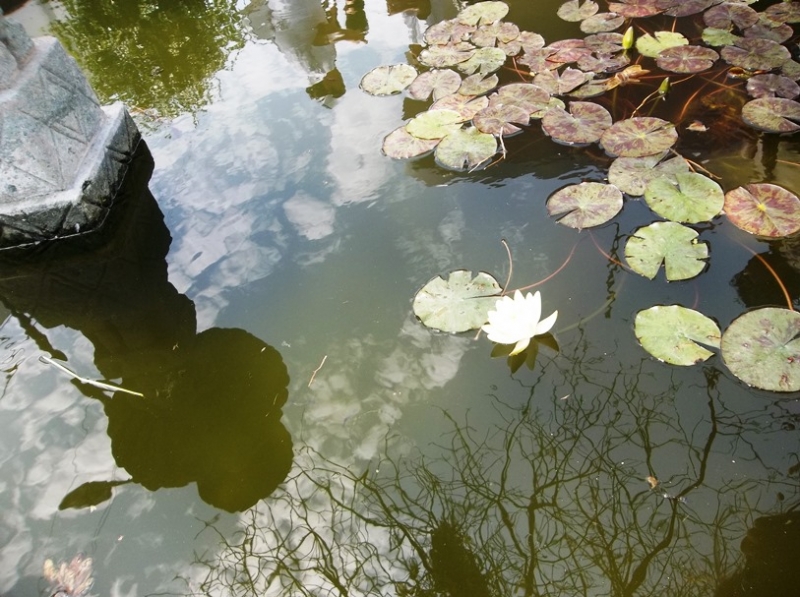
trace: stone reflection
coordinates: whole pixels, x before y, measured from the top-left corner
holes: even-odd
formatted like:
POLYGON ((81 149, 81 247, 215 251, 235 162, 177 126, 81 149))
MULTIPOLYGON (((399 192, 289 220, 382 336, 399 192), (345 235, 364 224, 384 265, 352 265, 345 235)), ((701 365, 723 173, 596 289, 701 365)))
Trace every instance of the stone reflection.
POLYGON ((210 100, 212 76, 224 67, 229 54, 245 43, 239 25, 240 17, 233 0, 62 0, 68 16, 67 20, 52 23, 51 29, 86 73, 94 89, 103 101, 122 100, 133 109, 152 111, 158 116, 173 116, 183 113, 194 113, 203 108, 210 100))
POLYGON ((116 463, 131 475, 128 481, 94 481, 81 486, 64 498, 61 508, 93 506, 111 497, 113 487, 126 482, 137 483, 150 490, 196 484, 201 498, 211 505, 231 512, 245 510, 271 494, 287 475, 292 465, 292 439, 281 422, 281 410, 288 397, 289 375, 278 351, 244 330, 212 328, 197 334, 194 304, 168 281, 166 258, 171 239, 161 213, 147 186, 153 160, 143 143, 132 162, 132 172, 116 208, 100 232, 46 248, 38 254, 9 258, 0 277, 0 298, 43 350, 64 361, 69 357, 50 345, 43 329, 65 326, 78 330, 93 344, 95 365, 104 377, 145 397, 115 391, 113 397, 93 387, 74 381, 85 395, 101 401, 108 417, 108 433, 116 463))

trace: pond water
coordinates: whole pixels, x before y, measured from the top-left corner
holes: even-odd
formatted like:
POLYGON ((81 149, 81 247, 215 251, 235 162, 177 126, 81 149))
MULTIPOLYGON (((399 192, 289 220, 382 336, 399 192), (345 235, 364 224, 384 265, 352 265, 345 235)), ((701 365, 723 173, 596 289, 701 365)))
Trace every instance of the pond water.
MULTIPOLYGON (((473 173, 447 172, 430 157, 404 163, 381 155, 382 138, 425 105, 398 96, 375 98, 359 90, 360 77, 376 66, 403 62, 428 25, 456 15, 460 6, 447 0, 327 0, 128 2, 70 2, 53 28, 83 65, 102 97, 124 99, 138 115, 148 149, 134 157, 129 191, 103 245, 88 254, 46 255, 24 266, 8 264, 0 281, 3 391, 0 403, 0 590, 5 597, 46 594, 42 563, 92 557, 96 595, 452 595, 795 595, 798 578, 800 442, 799 396, 750 389, 731 374, 718 355, 695 367, 673 367, 655 360, 637 344, 633 316, 653 304, 682 304, 714 317, 722 329, 748 308, 786 305, 779 285, 754 252, 773 266, 798 307, 800 260, 790 243, 759 241, 719 218, 699 228, 713 255, 705 272, 688 282, 649 281, 618 264, 624 239, 653 218, 645 202, 630 200, 611 224, 579 232, 549 219, 544 202, 556 189, 580 180, 605 180, 610 160, 598 149, 564 148, 536 132, 509 139, 507 159, 473 173), (494 357, 486 336, 443 334, 425 328, 411 312, 413 295, 431 278, 458 269, 491 272, 502 284, 510 272, 504 239, 513 254, 512 288, 539 282, 545 314, 558 308, 557 352, 543 346, 528 367, 494 357), (102 379, 144 395, 111 393, 72 379, 39 357, 53 357, 86 379, 102 379)), ((689 146, 689 155, 720 176, 723 189, 757 180, 799 190, 798 139, 719 129, 709 141, 689 146)), ((515 2, 507 19, 552 41, 580 34, 554 15, 560 1, 515 2)))

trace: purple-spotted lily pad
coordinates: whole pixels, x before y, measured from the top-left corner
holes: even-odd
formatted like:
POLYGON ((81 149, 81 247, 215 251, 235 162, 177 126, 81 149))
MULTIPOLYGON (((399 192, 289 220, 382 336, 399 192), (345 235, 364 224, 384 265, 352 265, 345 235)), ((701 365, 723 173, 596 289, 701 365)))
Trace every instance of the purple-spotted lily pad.
POLYGON ((722 0, 657 0, 656 5, 664 10, 664 14, 675 17, 681 17, 688 16, 700 13, 712 6, 719 3, 722 0))
POLYGON ((555 95, 562 95, 568 93, 581 85, 592 77, 581 70, 571 68, 567 68, 561 73, 547 70, 539 73, 533 78, 533 84, 545 89, 549 93, 555 95))
POLYGON ((602 106, 589 102, 574 101, 569 104, 569 113, 562 108, 551 108, 545 114, 542 120, 542 126, 544 130, 553 140, 566 145, 587 145, 598 141, 603 133, 612 123, 611 114, 602 106))
POLYGON ((623 35, 616 32, 607 32, 603 33, 599 33, 587 36, 584 41, 587 48, 598 54, 614 54, 623 50, 623 35))
POLYGON ((558 7, 557 14, 562 20, 570 22, 578 22, 583 20, 596 14, 599 9, 599 5, 592 0, 585 0, 582 5, 579 0, 569 0, 558 7))
POLYGON ((505 62, 507 57, 505 53, 502 49, 490 47, 484 47, 477 49, 469 59, 456 65, 456 67, 462 72, 469 75, 477 72, 483 75, 487 75, 500 69, 505 62))
POLYGON ((577 89, 570 93, 570 97, 578 99, 589 99, 600 96, 607 92, 609 89, 614 88, 609 84, 615 79, 595 79, 589 81, 577 89))
POLYGON ((485 108, 489 102, 488 98, 484 96, 476 97, 467 96, 460 93, 456 93, 442 98, 430 106, 429 111, 444 110, 454 111, 459 113, 461 122, 466 122, 472 119, 476 113, 485 108))
POLYGON ((528 112, 531 118, 541 118, 548 109, 553 105, 551 96, 547 91, 533 84, 527 83, 513 83, 499 88, 498 93, 490 98, 490 103, 497 102, 505 104, 512 104, 520 106, 528 112))
POLYGON ((431 140, 426 140, 420 139, 409 134, 404 126, 393 131, 386 136, 383 141, 382 148, 383 153, 391 158, 398 159, 408 159, 424 155, 432 151, 439 142, 437 139, 431 140))
POLYGON ((556 52, 548 47, 541 48, 527 51, 522 56, 516 59, 518 65, 527 66, 532 74, 536 74, 545 70, 551 70, 560 67, 563 63, 549 60, 556 52))
POLYGON ((601 225, 607 222, 617 215, 623 206, 623 195, 615 186, 594 182, 583 182, 565 187, 556 192, 547 201, 547 209, 550 216, 557 218, 558 222, 569 227, 580 229, 601 225))
POLYGON ((667 363, 680 366, 690 366, 704 361, 715 354, 704 346, 720 348, 721 331, 714 321, 697 311, 677 305, 667 305, 665 306, 655 306, 637 313, 634 324, 635 335, 644 349, 656 358, 667 363))
POLYGON ((453 70, 447 69, 433 69, 418 76, 409 87, 408 94, 412 99, 424 101, 431 97, 435 100, 458 91, 462 83, 461 76, 453 70))
POLYGON ((604 32, 610 32, 622 26, 625 20, 625 17, 616 13, 599 13, 582 21, 580 27, 582 32, 589 34, 604 32))
POLYGON ((457 171, 473 170, 488 162, 497 152, 497 140, 493 135, 481 132, 472 126, 465 129, 460 129, 447 135, 436 147, 434 155, 437 163, 446 168, 457 171))
POLYGON ((800 318, 800 313, 786 309, 770 307, 748 312, 735 319, 722 336, 721 351, 724 362, 735 376, 748 385, 765 390, 783 392, 794 392, 800 390, 800 318))
POLYGON ((473 119, 473 123, 478 130, 482 132, 498 136, 510 135, 519 132, 520 128, 511 123, 526 125, 530 119, 528 111, 516 105, 496 103, 487 107, 475 114, 473 119))
POLYGON ((500 20, 508 14, 509 7, 505 2, 497 1, 485 1, 471 5, 464 9, 458 14, 457 19, 459 22, 467 25, 481 25, 490 24, 500 20))
POLYGON ((480 73, 476 73, 465 78, 458 90, 458 94, 469 96, 478 96, 487 93, 497 87, 499 80, 497 75, 484 76, 480 73))
POLYGON ((634 117, 615 123, 603 133, 600 143, 603 148, 609 155, 627 157, 639 157, 656 154, 672 147, 678 138, 674 125, 662 119, 653 117, 634 117))
POLYGON ((781 66, 781 74, 795 81, 800 80, 800 63, 793 60, 789 60, 781 66))
POLYGON ((481 26, 472 34, 470 39, 476 46, 483 47, 493 47, 508 43, 518 38, 520 34, 518 26, 513 23, 503 22, 497 22, 490 24, 481 26))
POLYGON ((761 183, 736 188, 725 194, 724 210, 727 217, 738 227, 755 235, 773 238, 777 238, 792 235, 800 230, 800 199, 793 193, 777 185, 761 183))
POLYGON ((754 25, 759 21, 759 13, 749 6, 738 2, 724 2, 708 9, 703 15, 703 20, 707 27, 729 30, 733 24, 741 30, 745 29, 754 25))
POLYGON ((776 42, 767 39, 749 38, 742 38, 737 41, 735 46, 725 46, 720 52, 723 59, 729 63, 749 71, 764 70, 769 70, 780 67, 783 63, 789 60, 791 56, 787 48, 776 42))
POLYGON ((753 100, 744 105, 742 109, 742 118, 749 126, 772 133, 788 133, 800 130, 800 126, 792 121, 800 121, 800 103, 793 100, 781 98, 763 98, 753 100))
POLYGON ((423 50, 418 57, 419 62, 431 68, 444 68, 454 66, 467 61, 475 54, 476 50, 474 46, 467 42, 458 42, 445 45, 433 45, 423 50))
POLYGON ((679 33, 670 31, 657 31, 652 34, 647 33, 639 37, 636 41, 636 48, 639 53, 648 57, 655 58, 664 50, 668 48, 684 45, 688 45, 688 41, 685 36, 679 33))
POLYGON ((672 281, 689 279, 697 275, 704 269, 708 255, 708 247, 706 243, 697 241, 698 233, 694 230, 679 223, 666 221, 654 223, 636 230, 626 243, 625 256, 629 266, 636 272, 645 277, 654 279, 663 262, 667 280, 672 281))
POLYGON ((451 271, 446 281, 442 276, 436 276, 425 284, 415 295, 412 306, 413 312, 421 321, 427 327, 451 333, 457 333, 477 329, 488 321, 488 312, 494 308, 502 290, 496 279, 487 273, 481 272, 473 276, 471 271, 463 270, 451 271))
POLYGON ((608 178, 610 183, 618 187, 622 191, 632 196, 639 196, 644 195, 646 187, 651 180, 661 177, 671 181, 676 181, 675 174, 690 171, 689 164, 681 155, 664 161, 665 153, 635 158, 618 157, 612 163, 609 169, 608 178))
POLYGON ((789 40, 794 34, 793 28, 789 25, 784 24, 775 26, 761 23, 757 23, 743 31, 745 38, 758 38, 770 40, 775 42, 781 44, 789 40))
POLYGON ((593 54, 580 59, 577 64, 578 68, 587 73, 605 74, 620 71, 629 64, 631 60, 627 53, 621 53, 611 56, 603 54, 599 55, 593 54))
POLYGON ((622 15, 626 18, 641 18, 654 16, 664 11, 656 5, 656 0, 628 0, 624 2, 608 2, 609 11, 622 15))
POLYGON ((778 97, 792 99, 800 95, 800 86, 793 80, 785 76, 773 74, 763 74, 759 75, 755 75, 748 79, 746 88, 749 95, 755 98, 761 98, 778 97))
POLYGON ((784 2, 769 6, 765 11, 765 16, 771 21, 778 23, 796 23, 800 22, 800 2, 795 1, 793 2, 784 2))
POLYGON ((664 70, 675 73, 687 74, 692 73, 698 73, 711 68, 719 56, 713 49, 699 46, 684 45, 664 49, 658 55, 656 59, 657 65, 664 70))
POLYGON ((419 139, 430 140, 441 139, 451 133, 459 129, 464 121, 459 113, 454 110, 434 110, 423 112, 418 115, 406 124, 406 129, 409 134, 419 139))
POLYGON ((735 44, 741 37, 734 34, 729 29, 721 29, 706 27, 702 33, 702 41, 708 45, 716 47, 731 46, 735 44))
POLYGON ((724 203, 724 194, 721 188, 715 181, 701 174, 692 172, 684 172, 674 174, 675 182, 663 177, 653 179, 648 184, 645 191, 645 199, 649 207, 659 215, 674 222, 697 223, 708 221, 720 214, 724 203))
POLYGON ((414 80, 417 76, 417 72, 412 66, 405 64, 396 64, 398 65, 380 66, 369 71, 361 80, 360 85, 361 89, 370 94, 376 96, 385 96, 399 93, 406 89, 414 80))
POLYGON ((468 40, 470 35, 475 31, 476 27, 460 23, 455 19, 450 19, 434 24, 425 31, 424 38, 425 43, 430 46, 439 45, 445 45, 451 42, 462 42, 468 40))

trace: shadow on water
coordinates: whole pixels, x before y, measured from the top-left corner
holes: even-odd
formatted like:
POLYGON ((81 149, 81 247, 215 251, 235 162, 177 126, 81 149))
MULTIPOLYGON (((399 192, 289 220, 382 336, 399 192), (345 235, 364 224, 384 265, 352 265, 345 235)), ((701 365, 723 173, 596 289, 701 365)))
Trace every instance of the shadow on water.
MULTIPOLYGON (((48 247, 5 264, 0 286, 0 298, 43 350, 64 361, 68 357, 50 345, 45 329, 66 326, 80 331, 94 345, 94 363, 105 379, 121 380, 122 387, 142 393, 142 397, 119 391, 111 397, 98 388, 73 380, 84 396, 99 400, 105 409, 114 460, 132 476, 128 481, 152 490, 196 484, 201 498, 209 504, 231 512, 245 510, 271 494, 289 472, 292 462, 292 439, 280 419, 288 396, 289 374, 278 351, 244 330, 213 328, 197 333, 194 304, 168 281, 166 258, 171 239, 158 205, 147 187, 153 165, 147 146, 141 142, 117 206, 100 232, 48 247)), ((79 486, 63 499, 60 509, 90 507, 111 498, 113 488, 123 481, 95 481, 79 486)))

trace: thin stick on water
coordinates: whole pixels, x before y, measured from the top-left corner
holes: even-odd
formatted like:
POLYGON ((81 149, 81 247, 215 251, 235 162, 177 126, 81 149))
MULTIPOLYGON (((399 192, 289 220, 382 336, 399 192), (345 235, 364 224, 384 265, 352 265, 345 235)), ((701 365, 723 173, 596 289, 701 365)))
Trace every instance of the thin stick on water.
POLYGON ((323 366, 325 362, 327 359, 327 355, 324 355, 324 356, 319 366, 314 370, 308 383, 308 387, 310 388, 317 374, 323 366))
POLYGON ((512 278, 513 268, 513 261, 511 251, 509 245, 505 239, 501 239, 501 242, 505 248, 508 256, 509 264, 509 270, 507 278, 505 283, 503 287, 503 291, 501 292, 501 296, 505 294, 506 290, 508 287, 512 278))
POLYGON ((82 383, 96 387, 100 389, 115 392, 121 392, 140 397, 144 397, 144 394, 111 384, 85 378, 80 376, 70 369, 48 357, 40 354, 39 360, 42 362, 53 366, 60 370, 64 373, 82 383))

